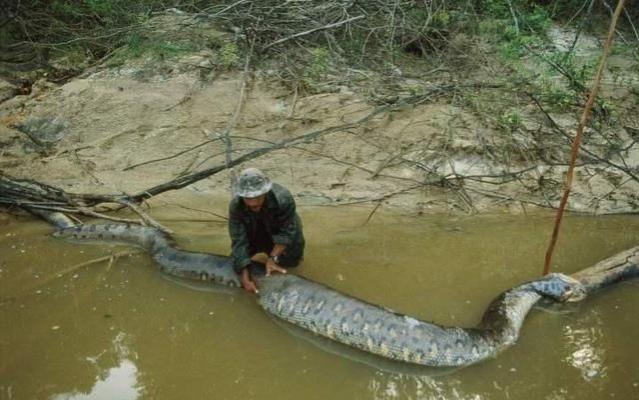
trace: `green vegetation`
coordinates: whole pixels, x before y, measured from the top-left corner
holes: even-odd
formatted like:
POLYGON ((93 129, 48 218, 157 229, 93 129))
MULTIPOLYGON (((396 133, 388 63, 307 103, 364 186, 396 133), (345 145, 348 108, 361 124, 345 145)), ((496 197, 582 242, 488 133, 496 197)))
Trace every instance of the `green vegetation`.
POLYGON ((325 80, 329 71, 329 58, 330 54, 328 50, 324 48, 316 48, 312 50, 310 60, 304 70, 302 81, 303 88, 310 92, 319 92, 321 88, 320 83, 325 80))
POLYGON ((512 132, 518 129, 522 123, 522 117, 520 113, 517 109, 512 108, 505 111, 499 118, 499 122, 502 127, 508 131, 512 132))
MULTIPOLYGON (((17 41, 22 45, 21 52, 45 54, 50 50, 61 52, 81 46, 85 51, 99 58, 121 46, 131 45, 131 55, 151 47, 135 33, 142 23, 148 20, 152 13, 172 7, 175 2, 163 0, 144 0, 140 1, 116 0, 27 0, 18 2, 11 2, 6 11, 6 20, 0 21, 0 47, 14 49, 17 41)), ((187 7, 194 11, 204 2, 191 2, 187 7)))
POLYGON ((223 43, 219 51, 219 62, 225 69, 229 69, 238 66, 240 58, 238 52, 239 52, 238 48, 236 44, 232 42, 223 43))
MULTIPOLYGON (((575 60, 574 55, 548 51, 548 30, 554 21, 570 22, 573 26, 592 27, 591 20, 608 21, 608 9, 597 5, 590 12, 583 9, 583 1, 481 0, 464 1, 434 0, 430 2, 366 0, 354 3, 332 2, 305 2, 303 8, 296 2, 273 0, 239 2, 231 0, 210 1, 200 0, 143 0, 132 2, 128 0, 24 0, 10 5, 5 17, 0 20, 0 48, 4 58, 13 60, 56 57, 69 53, 69 59, 77 60, 82 54, 96 61, 108 55, 113 63, 121 63, 130 58, 168 59, 192 51, 208 48, 215 52, 217 66, 226 69, 239 68, 251 42, 253 66, 265 61, 280 62, 284 80, 301 82, 310 90, 319 90, 322 81, 328 79, 342 68, 372 70, 391 75, 416 62, 422 68, 431 68, 451 55, 468 68, 468 58, 479 44, 487 46, 499 60, 527 76, 525 59, 538 52, 549 58, 538 63, 550 65, 538 80, 546 98, 560 107, 570 104, 571 93, 581 92, 596 60, 575 60), (198 16, 184 26, 184 35, 179 29, 162 34, 164 27, 153 23, 158 17, 167 16, 198 16), (190 32, 201 24, 214 24, 227 35, 223 38, 201 37, 190 32), (555 75, 562 75, 565 82, 556 82, 555 75)), ((628 17, 621 22, 620 29, 635 35, 627 21, 639 16, 639 3, 629 3, 627 7, 628 17)), ((615 47, 615 52, 635 51, 625 45, 615 47)))

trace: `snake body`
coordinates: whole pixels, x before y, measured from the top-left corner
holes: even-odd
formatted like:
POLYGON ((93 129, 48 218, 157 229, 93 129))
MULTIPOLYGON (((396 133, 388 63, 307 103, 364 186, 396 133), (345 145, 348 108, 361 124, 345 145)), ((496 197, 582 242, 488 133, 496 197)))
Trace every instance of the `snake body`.
MULTIPOLYGON (((540 279, 522 284, 499 295, 489 306, 480 323, 474 328, 445 327, 398 313, 339 292, 326 286, 292 274, 281 274, 256 277, 260 290, 258 302, 270 314, 317 334, 386 358, 415 364, 439 367, 464 366, 492 357, 516 342, 525 317, 534 304, 543 296, 562 301, 577 301, 593 291, 618 281, 639 275, 639 246, 570 276, 559 274, 550 274, 540 279)), ((105 224, 101 225, 85 225, 58 229, 53 235, 81 240, 112 240, 136 244, 146 249, 165 273, 185 278, 203 280, 234 287, 240 287, 239 279, 232 268, 232 260, 228 257, 180 250, 162 233, 152 228, 126 224, 105 224)))

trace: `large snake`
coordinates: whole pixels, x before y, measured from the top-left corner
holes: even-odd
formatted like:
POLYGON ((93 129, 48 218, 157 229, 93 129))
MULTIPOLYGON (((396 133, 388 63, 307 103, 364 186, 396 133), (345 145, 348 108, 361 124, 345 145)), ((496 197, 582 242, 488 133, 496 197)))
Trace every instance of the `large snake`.
MULTIPOLYGON (((550 274, 540 279, 522 284, 499 295, 489 306, 478 326, 473 328, 445 327, 417 319, 371 304, 291 273, 257 277, 259 288, 258 302, 268 313, 317 334, 386 358, 416 364, 440 367, 469 365, 494 356, 517 341, 525 316, 542 295, 560 301, 576 301, 607 285, 639 275, 639 245, 570 276, 559 274, 550 274)), ((175 247, 167 236, 155 229, 137 225, 115 224, 64 227, 57 230, 54 236, 83 240, 103 240, 133 243, 146 249, 164 272, 178 277, 203 280, 240 288, 240 282, 229 257, 181 250, 175 247)))

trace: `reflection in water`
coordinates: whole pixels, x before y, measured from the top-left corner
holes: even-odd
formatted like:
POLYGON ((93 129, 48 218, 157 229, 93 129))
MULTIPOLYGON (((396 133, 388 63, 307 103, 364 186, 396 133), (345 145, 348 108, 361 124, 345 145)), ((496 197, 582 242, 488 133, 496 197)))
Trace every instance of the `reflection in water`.
POLYGON ((557 389, 552 393, 546 397, 546 400, 564 400, 567 398, 568 394, 568 390, 564 388, 559 388, 561 389, 557 389))
POLYGON ((443 382, 429 376, 408 376, 401 374, 390 374, 382 372, 377 372, 370 378, 367 389, 372 394, 372 398, 376 400, 405 399, 428 400, 483 400, 485 397, 477 393, 462 394, 463 389, 460 381, 456 379, 448 379, 443 382))
POLYGON ((120 365, 109 370, 106 377, 97 381, 89 393, 72 393, 56 395, 52 399, 59 400, 72 400, 89 399, 94 400, 103 399, 108 400, 116 398, 123 400, 133 400, 138 398, 140 389, 136 388, 137 380, 137 368, 134 363, 127 359, 120 361, 120 365))
POLYGON ((598 377, 600 378, 606 376, 606 369, 603 362, 605 351, 601 342, 603 335, 601 327, 602 323, 598 315, 593 312, 587 322, 578 324, 584 328, 574 328, 568 325, 564 329, 564 336, 569 346, 570 354, 566 357, 566 361, 571 365, 579 370, 584 380, 590 381, 598 377))
POLYGON ((128 358, 130 352, 125 343, 126 336, 123 332, 119 332, 113 340, 113 350, 118 358, 119 362, 118 366, 110 368, 104 372, 99 366, 100 358, 106 354, 104 352, 95 357, 87 357, 87 361, 95 365, 99 372, 97 378, 96 382, 88 393, 81 393, 77 392, 60 394, 53 396, 52 400, 99 400, 103 399, 108 400, 116 398, 120 400, 135 400, 141 395, 141 388, 138 384, 138 369, 134 363, 128 358))

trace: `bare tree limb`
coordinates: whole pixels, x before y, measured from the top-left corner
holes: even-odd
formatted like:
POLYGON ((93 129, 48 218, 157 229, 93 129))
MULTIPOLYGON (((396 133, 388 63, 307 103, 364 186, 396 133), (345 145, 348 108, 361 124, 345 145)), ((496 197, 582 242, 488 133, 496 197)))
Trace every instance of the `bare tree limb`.
POLYGON ((235 127, 239 118, 239 116, 243 107, 248 78, 250 70, 250 63, 253 52, 253 47, 255 42, 255 38, 252 38, 245 59, 244 67, 242 75, 240 91, 234 113, 226 128, 220 135, 220 136, 225 144, 226 150, 226 166, 229 171, 231 179, 230 186, 232 188, 236 180, 236 175, 232 166, 232 141, 230 137, 230 133, 235 127))
POLYGON ((137 205, 129 201, 122 199, 118 202, 126 206, 132 210, 139 215, 142 220, 147 224, 157 229, 170 235, 174 234, 171 230, 165 227, 156 221, 147 214, 137 205))
POLYGON ((199 148, 208 144, 214 142, 221 140, 221 138, 217 138, 211 139, 203 142, 179 152, 169 156, 156 159, 149 160, 128 166, 122 169, 122 171, 126 171, 145 165, 158 162, 169 160, 175 158, 199 148))
POLYGON ((293 35, 275 41, 263 47, 261 51, 264 51, 271 47, 299 37, 307 35, 322 30, 334 28, 345 24, 351 22, 362 19, 367 17, 364 15, 360 15, 358 16, 349 18, 345 20, 340 21, 320 27, 297 33, 293 35))

